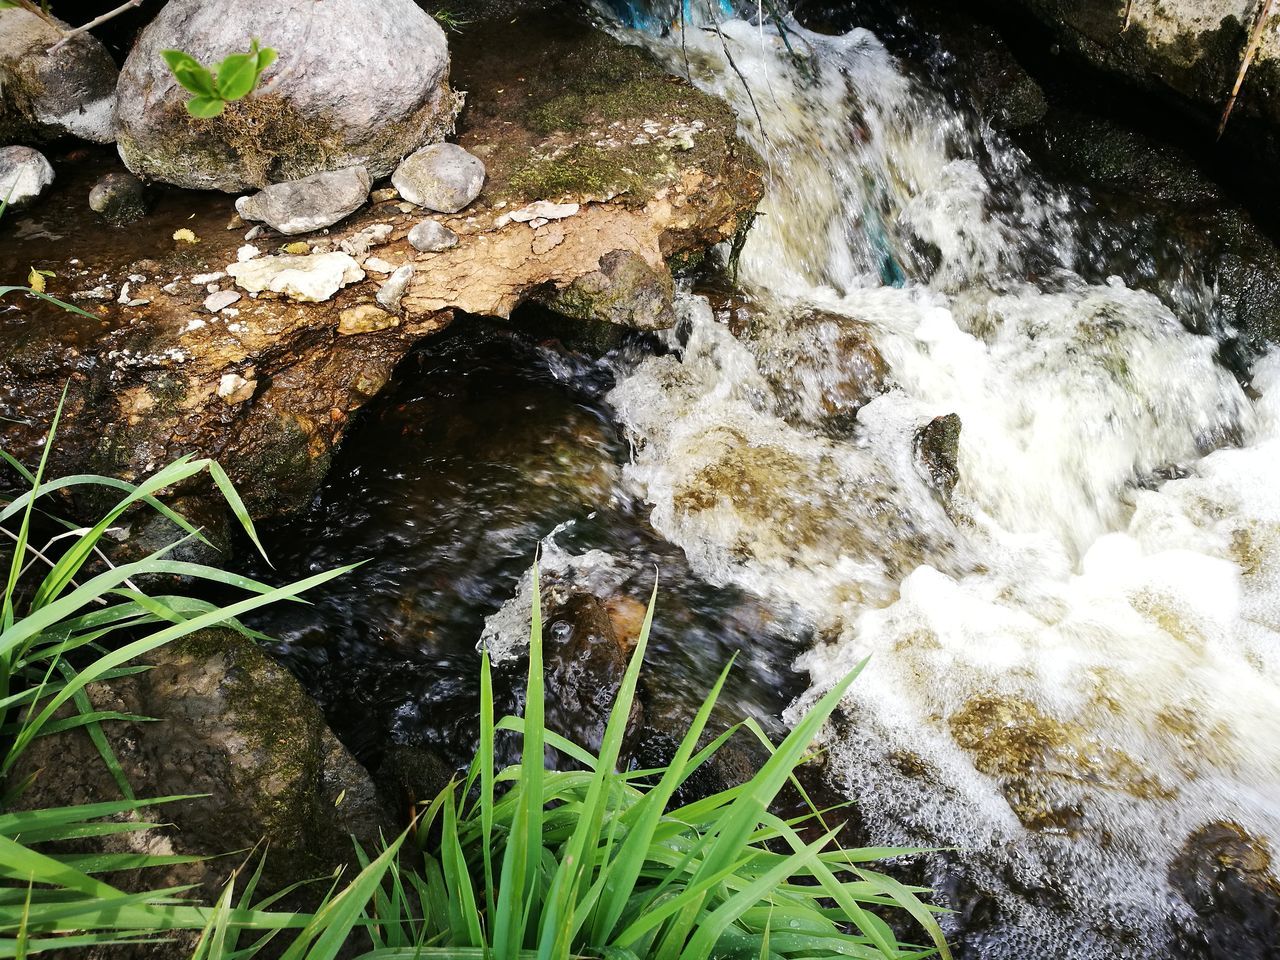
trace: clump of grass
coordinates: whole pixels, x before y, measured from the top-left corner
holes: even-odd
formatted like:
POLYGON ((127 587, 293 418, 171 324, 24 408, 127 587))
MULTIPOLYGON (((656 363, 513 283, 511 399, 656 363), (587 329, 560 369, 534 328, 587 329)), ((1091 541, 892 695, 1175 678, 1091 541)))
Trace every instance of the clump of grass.
POLYGON ((196 960, 240 960, 270 950, 285 960, 332 960, 340 954, 375 960, 421 958, 567 960, 704 960, 708 958, 949 958, 947 947, 922 889, 905 886, 870 865, 910 850, 841 848, 819 811, 790 821, 771 812, 771 804, 805 758, 811 742, 862 667, 834 686, 776 747, 751 723, 732 728, 700 747, 729 666, 702 703, 670 764, 659 770, 622 771, 623 743, 655 609, 651 603, 596 754, 546 729, 539 590, 535 568, 525 713, 496 720, 489 654, 481 654, 481 721, 478 751, 466 775, 441 791, 404 832, 371 857, 357 848, 361 870, 345 885, 336 880, 313 913, 272 910, 289 889, 255 902, 263 862, 243 879, 234 874, 213 906, 189 899, 189 887, 126 891, 103 879, 116 871, 139 871, 193 859, 144 853, 68 854, 48 842, 149 830, 148 808, 185 798, 135 799, 100 725, 126 717, 92 708, 85 687, 142 669, 131 661, 175 639, 214 624, 245 630, 237 618, 264 605, 293 597, 340 574, 339 569, 278 589, 207 566, 168 560, 172 546, 136 562, 114 566, 97 549, 101 538, 128 508, 155 508, 192 538, 201 534, 156 498, 164 489, 206 472, 255 543, 252 522, 226 476, 212 461, 183 458, 138 485, 95 475, 44 479, 53 433, 35 472, 1 454, 30 488, 0 505, 0 526, 15 543, 0 611, 0 722, 11 739, 0 760, 2 779, 36 737, 83 727, 122 788, 121 801, 29 811, 9 810, 24 784, 5 783, 0 828, 0 956, 23 957, 47 951, 156 941, 178 930, 199 931, 196 960), (742 726, 748 726, 769 745, 769 758, 748 782, 676 807, 677 790, 742 726), (52 494, 82 485, 118 490, 124 495, 91 529, 76 528, 38 548, 31 542, 32 518, 52 494), (149 596, 133 582, 148 574, 178 575, 242 590, 247 597, 221 607, 187 596, 149 596), (926 944, 901 943, 883 915, 892 911, 916 924, 926 944), (495 744, 500 736, 518 740, 520 761, 499 769, 495 744), (571 760, 573 769, 548 769, 547 750, 571 760))
POLYGON ((856 669, 813 706, 749 782, 672 809, 679 785, 714 755, 736 727, 698 749, 729 668, 725 669, 695 716, 672 762, 662 770, 619 772, 623 739, 653 616, 652 600, 597 755, 545 729, 540 603, 535 569, 525 714, 495 721, 488 653, 481 656, 481 743, 466 778, 442 791, 419 817, 410 836, 420 858, 413 868, 394 858, 409 846, 403 836, 366 865, 359 896, 369 902, 360 912, 349 903, 339 935, 362 928, 372 947, 363 957, 390 960, 413 957, 652 958, 659 960, 704 960, 708 958, 892 958, 950 956, 931 909, 919 901, 920 892, 868 867, 876 860, 909 852, 891 849, 841 849, 818 813, 789 822, 770 812, 770 804, 804 757, 811 741, 857 675, 856 669), (888 909, 903 912, 919 926, 929 946, 903 945, 880 914, 888 909), (498 770, 494 745, 500 735, 519 739, 522 760, 498 770), (546 749, 565 755, 576 769, 546 769, 546 749), (818 825, 817 839, 802 839, 801 832, 818 825), (385 875, 376 885, 370 872, 385 875))

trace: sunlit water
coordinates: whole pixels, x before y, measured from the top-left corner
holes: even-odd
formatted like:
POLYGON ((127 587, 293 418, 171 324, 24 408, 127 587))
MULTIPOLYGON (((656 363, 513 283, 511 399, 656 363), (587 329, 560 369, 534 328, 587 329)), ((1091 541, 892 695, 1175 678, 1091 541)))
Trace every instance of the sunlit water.
MULTIPOLYGON (((877 841, 959 846, 971 894, 986 897, 993 922, 968 943, 976 957, 1168 956, 1171 935, 1189 913, 1167 881, 1171 861, 1197 827, 1230 820, 1257 838, 1280 845, 1280 357, 1257 359, 1249 395, 1216 359, 1217 341, 1187 331, 1220 329, 1213 314, 1178 314, 1118 276, 1090 282, 1076 273, 1082 226, 1068 197, 1035 179, 1021 154, 967 122, 906 76, 868 32, 825 38, 792 26, 790 58, 776 31, 733 22, 664 40, 636 37, 738 110, 743 134, 769 162, 768 193, 737 267, 748 306, 718 313, 704 298, 684 295, 672 353, 622 367, 609 400, 634 441, 625 477, 652 504, 652 524, 703 577, 800 610, 822 639, 799 662, 813 678, 807 701, 867 656, 871 663, 825 734, 837 774, 877 841), (958 484, 948 495, 916 454, 918 430, 945 414, 959 414, 958 484), (867 342, 881 354, 886 391, 858 408, 857 389, 867 342)), ((1212 302, 1211 291, 1190 289, 1163 297, 1183 310, 1212 302)))

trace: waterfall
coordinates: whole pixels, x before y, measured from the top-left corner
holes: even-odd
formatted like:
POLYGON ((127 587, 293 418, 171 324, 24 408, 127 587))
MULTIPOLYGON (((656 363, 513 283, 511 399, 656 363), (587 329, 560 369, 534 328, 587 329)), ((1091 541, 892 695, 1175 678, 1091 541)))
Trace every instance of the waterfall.
POLYGON ((968 896, 982 896, 996 918, 971 946, 983 958, 1159 956, 1190 911, 1169 882, 1170 863, 1198 827, 1225 820, 1280 848, 1280 355, 1257 359, 1249 395, 1215 359, 1214 318, 1176 316, 1161 300, 1114 277, 1092 283, 1075 271, 1081 228, 1071 196, 1038 178, 1024 156, 907 76, 868 31, 833 37, 732 21, 667 37, 633 36, 738 111, 741 133, 767 161, 767 194, 736 266, 741 296, 726 303, 684 293, 669 353, 621 365, 610 400, 635 444, 628 479, 652 505, 652 522, 711 582, 736 584, 804 615, 821 640, 803 659, 815 695, 866 656, 871 663, 824 734, 834 772, 877 842, 957 847, 960 854, 935 866, 937 884, 962 863, 968 896))

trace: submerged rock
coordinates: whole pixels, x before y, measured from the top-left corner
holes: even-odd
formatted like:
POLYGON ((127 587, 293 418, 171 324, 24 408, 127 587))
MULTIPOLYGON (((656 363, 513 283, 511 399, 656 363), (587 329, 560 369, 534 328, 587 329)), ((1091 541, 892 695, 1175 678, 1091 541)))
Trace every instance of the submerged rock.
POLYGON ((402 161, 392 175, 392 182, 400 195, 410 202, 441 213, 457 213, 467 206, 479 195, 485 180, 485 166, 481 160, 455 144, 441 143, 421 148, 402 161))
MULTIPOLYGON (((240 634, 227 630, 207 630, 149 655, 150 671, 89 687, 90 697, 96 708, 154 718, 154 722, 112 721, 102 726, 137 796, 209 795, 160 807, 160 819, 173 824, 147 832, 154 848, 190 855, 217 855, 250 848, 264 838, 271 844, 264 879, 270 887, 327 872, 350 859, 350 833, 369 845, 382 829, 395 829, 367 773, 335 737, 316 706, 293 676, 240 634)), ((80 729, 38 739, 23 757, 24 773, 35 773, 34 785, 20 800, 25 809, 119 799, 119 790, 87 735, 80 729)), ((228 868, 217 861, 176 865, 163 871, 165 884, 204 883, 206 893, 222 885, 228 868)))
MULTIPOLYGON (((589 593, 574 593, 550 609, 545 618, 547 694, 547 721, 551 728, 593 752, 599 751, 607 722, 629 661, 628 649, 616 634, 609 612, 599 599, 589 593)), ((633 705, 628 727, 635 728, 642 714, 638 699, 633 705)))
POLYGON ((142 176, 186 187, 234 191, 302 178, 321 171, 364 165, 374 180, 389 175, 403 155, 452 131, 459 98, 448 87, 449 62, 446 37, 436 21, 410 0, 324 0, 284 0, 266 5, 252 0, 170 0, 139 37, 121 72, 117 115, 119 152, 130 169, 142 176), (264 76, 262 89, 211 119, 193 120, 184 108, 188 94, 174 79, 160 55, 164 49, 180 48, 208 66, 245 49, 251 36, 279 52, 279 58, 264 76))
POLYGON ((114 172, 104 175, 92 188, 89 195, 89 207, 113 225, 125 225, 143 217, 147 211, 146 187, 142 182, 128 173, 114 172))
POLYGON ((341 170, 323 171, 298 180, 270 185, 255 195, 238 198, 235 208, 244 220, 265 222, 279 233, 290 235, 312 232, 334 224, 347 217, 366 202, 370 187, 369 173, 362 165, 341 170))
POLYGON ((90 34, 79 34, 52 52, 68 26, 61 21, 45 20, 22 8, 0 9, 0 143, 47 140, 67 133, 102 144, 114 141, 113 113, 118 70, 106 48, 90 34))
POLYGON ((1216 822, 1205 825, 1189 837, 1170 866, 1169 881, 1196 913, 1200 930, 1183 932, 1178 956, 1217 958, 1272 958, 1280 941, 1280 883, 1272 872, 1272 856, 1265 843, 1232 822, 1216 822))
POLYGON ((0 147, 0 201, 7 200, 8 206, 15 208, 23 206, 38 198, 54 179, 53 168, 42 154, 33 148, 22 146, 0 147))
POLYGON ((251 293, 270 292, 279 293, 302 302, 320 302, 328 300, 344 286, 364 279, 365 273, 350 255, 340 252, 303 255, 284 255, 256 258, 231 264, 227 268, 227 272, 239 286, 251 293))

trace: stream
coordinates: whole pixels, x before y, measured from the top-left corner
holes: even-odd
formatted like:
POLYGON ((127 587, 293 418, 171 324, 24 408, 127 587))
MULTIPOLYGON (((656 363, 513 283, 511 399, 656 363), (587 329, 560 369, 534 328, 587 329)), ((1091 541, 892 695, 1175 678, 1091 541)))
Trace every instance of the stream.
POLYGON ((1280 845, 1280 355, 1235 358, 1211 288, 1169 238, 1148 238, 1141 223, 1101 216, 1089 198, 1038 173, 1022 153, 906 72, 865 29, 834 37, 729 20, 713 28, 627 35, 736 109, 744 136, 768 163, 768 192, 741 254, 724 267, 733 292, 687 289, 678 295, 679 325, 663 338, 633 338, 599 358, 515 323, 515 330, 471 321, 415 353, 360 421, 307 514, 272 531, 270 550, 283 576, 367 556, 373 559, 307 610, 277 610, 268 619, 282 655, 322 699, 341 737, 367 760, 386 742, 424 741, 463 758, 474 728, 476 643, 483 633, 497 650, 518 647, 523 619, 519 581, 540 543, 549 569, 600 595, 645 599, 659 568, 660 597, 645 709, 675 717, 694 703, 735 650, 742 656, 723 710, 780 725, 866 657, 870 662, 823 736, 830 772, 875 843, 956 848, 913 865, 952 908, 962 956, 990 958, 1192 957, 1205 925, 1178 884, 1176 866, 1199 830, 1229 823, 1254 842, 1280 845), (1114 231, 1154 252, 1146 258, 1115 251, 1114 231))

